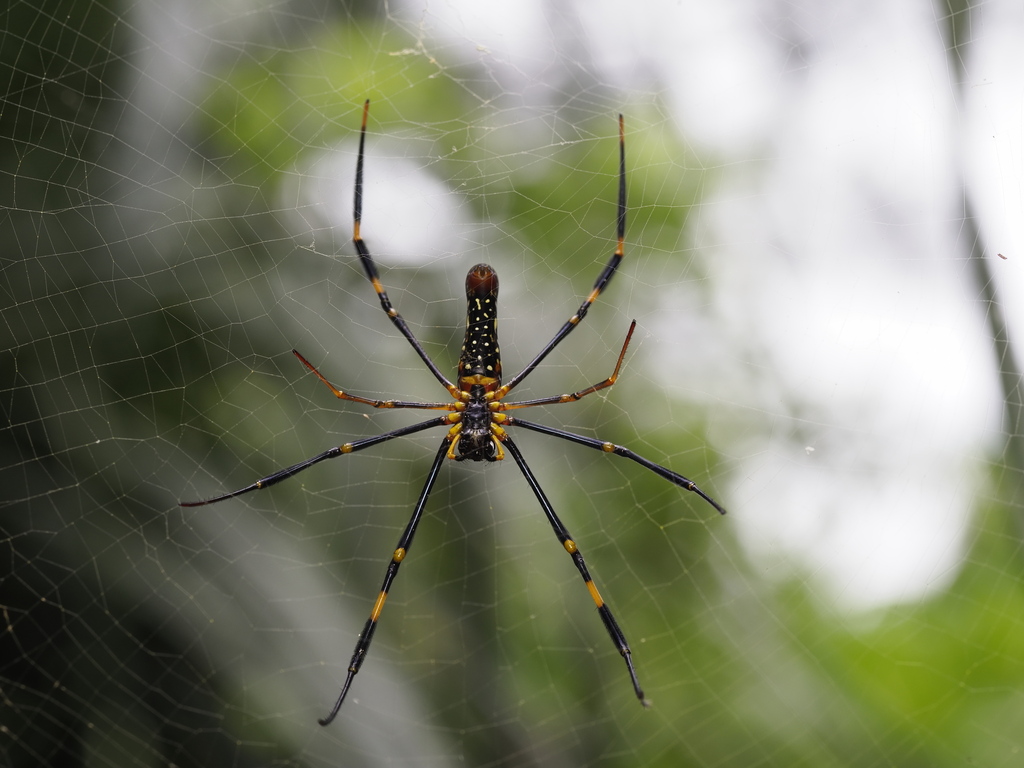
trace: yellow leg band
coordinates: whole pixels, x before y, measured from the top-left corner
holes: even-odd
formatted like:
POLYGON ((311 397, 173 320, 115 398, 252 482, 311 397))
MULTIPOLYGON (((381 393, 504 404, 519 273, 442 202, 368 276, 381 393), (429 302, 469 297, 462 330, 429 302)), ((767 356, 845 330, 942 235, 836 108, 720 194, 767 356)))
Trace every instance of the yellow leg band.
POLYGON ((371 621, 376 622, 380 615, 387 597, 387 592, 382 591, 378 596, 370 615, 371 621))

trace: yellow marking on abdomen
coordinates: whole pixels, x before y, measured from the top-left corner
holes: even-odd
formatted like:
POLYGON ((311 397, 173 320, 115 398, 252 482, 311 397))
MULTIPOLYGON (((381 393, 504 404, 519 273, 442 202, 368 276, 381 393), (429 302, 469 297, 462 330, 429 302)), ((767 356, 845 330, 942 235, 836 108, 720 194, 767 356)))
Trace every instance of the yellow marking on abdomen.
POLYGON ((487 376, 480 374, 476 374, 469 376, 463 376, 459 378, 459 387, 463 392, 467 392, 475 385, 481 385, 484 389, 485 393, 494 391, 500 385, 500 379, 496 377, 487 376))

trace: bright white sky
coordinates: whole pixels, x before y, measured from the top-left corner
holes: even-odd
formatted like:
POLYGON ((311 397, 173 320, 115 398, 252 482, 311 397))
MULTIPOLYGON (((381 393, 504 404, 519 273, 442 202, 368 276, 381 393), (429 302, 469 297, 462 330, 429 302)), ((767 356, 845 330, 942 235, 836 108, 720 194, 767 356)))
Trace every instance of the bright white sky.
POLYGON ((790 575, 795 568, 819 575, 824 597, 854 610, 915 598, 949 583, 963 555, 965 528, 984 479, 983 466, 1001 437, 1001 405, 992 347, 960 228, 963 180, 969 185, 998 289, 1013 330, 1024 330, 1022 207, 1024 71, 1024 10, 1019 2, 989 2, 974 11, 963 99, 947 56, 944 21, 926 0, 770 4, 740 0, 715 3, 659 0, 628 4, 599 0, 563 4, 404 0, 397 13, 455 60, 486 63, 490 76, 528 101, 559 98, 542 85, 560 57, 597 62, 596 80, 623 91, 658 92, 683 140, 716 169, 717 186, 702 205, 695 243, 710 271, 700 299, 703 319, 680 307, 677 285, 652 324, 660 339, 679 339, 678 355, 665 372, 667 386, 682 380, 707 412, 716 449, 728 458, 729 480, 717 482, 743 543, 767 574, 790 575))
MULTIPOLYGON (((1018 0, 992 0, 972 11, 962 89, 947 54, 946 22, 928 0, 766 3, 755 0, 645 0, 624 5, 612 0, 578 0, 566 3, 393 0, 391 18, 421 36, 423 49, 452 65, 478 66, 492 86, 514 94, 526 105, 557 107, 568 95, 565 72, 576 72, 581 86, 619 90, 626 110, 632 93, 657 94, 680 141, 713 170, 714 184, 699 209, 691 247, 708 272, 699 296, 676 284, 659 298, 663 309, 644 320, 660 344, 679 343, 663 382, 705 414, 716 451, 726 458, 727 477, 714 480, 743 544, 767 575, 790 576, 795 569, 819 575, 824 598, 853 609, 911 600, 949 583, 963 557, 966 527, 985 479, 984 465, 1000 447, 1002 411, 992 345, 961 225, 966 183, 1012 340, 1024 338, 1024 9, 1018 0)), ((209 6, 184 3, 141 18, 150 47, 140 115, 161 115, 160 131, 174 136, 174 107, 193 104, 187 84, 209 6), (180 27, 168 22, 176 8, 193 23, 180 27)), ((351 173, 328 155, 306 179, 339 179, 342 188, 312 181, 295 194, 295 206, 315 216, 343 210, 351 173)), ((403 215, 422 245, 431 225, 454 216, 443 185, 425 173, 416 205, 403 215)), ((391 242, 380 232, 374 246, 391 261, 423 248, 391 242)), ((417 175, 415 164, 375 175, 375 184, 417 175)), ((368 189, 368 199, 399 204, 385 192, 368 189)))

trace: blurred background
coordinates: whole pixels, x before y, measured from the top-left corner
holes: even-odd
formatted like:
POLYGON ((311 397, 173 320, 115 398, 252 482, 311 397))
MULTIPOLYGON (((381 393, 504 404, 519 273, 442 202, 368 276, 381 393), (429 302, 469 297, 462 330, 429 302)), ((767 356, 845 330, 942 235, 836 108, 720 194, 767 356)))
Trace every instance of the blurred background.
POLYGON ((0 763, 12 766, 964 766, 1019 766, 1024 745, 1024 488, 1019 336, 1024 332, 1024 10, 1018 2, 644 2, 220 0, 15 0, 0 12, 0 403, 0 574, 0 763), (370 97, 363 231, 391 297, 442 371, 454 373, 465 324, 463 284, 468 267, 485 260, 501 275, 500 335, 506 377, 528 362, 582 301, 614 247, 618 112, 625 115, 629 197, 626 260, 585 321, 516 392, 522 399, 576 391, 609 375, 631 319, 639 323, 618 384, 578 403, 531 410, 529 419, 624 445, 693 479, 729 509, 727 516, 631 462, 533 433, 516 433, 519 445, 581 549, 630 642, 652 709, 642 710, 585 589, 514 464, 445 464, 366 661, 335 724, 321 729, 398 538, 421 490, 440 432, 398 440, 315 467, 269 490, 197 509, 177 505, 235 489, 339 443, 408 425, 422 415, 340 402, 292 357, 296 347, 338 387, 372 397, 440 401, 447 396, 385 316, 351 248, 352 188, 361 104, 370 97))

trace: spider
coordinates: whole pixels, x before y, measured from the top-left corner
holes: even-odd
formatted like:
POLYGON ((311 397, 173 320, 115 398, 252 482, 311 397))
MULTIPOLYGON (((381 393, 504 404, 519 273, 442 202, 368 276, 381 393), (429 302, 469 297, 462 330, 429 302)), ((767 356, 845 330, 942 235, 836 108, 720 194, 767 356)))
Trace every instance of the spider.
POLYGON ((411 517, 394 550, 379 593, 356 644, 341 691, 328 716, 317 721, 324 727, 335 719, 366 656, 389 591, 408 552, 444 460, 496 462, 511 455, 541 507, 553 531, 583 579, 608 634, 624 660, 636 697, 645 707, 650 706, 641 688, 626 638, 595 585, 579 548, 552 506, 508 430, 519 427, 632 460, 679 487, 695 493, 724 515, 725 509, 689 479, 622 446, 531 422, 509 414, 513 410, 543 405, 574 402, 615 384, 636 323, 632 321, 611 375, 599 383, 570 394, 506 403, 506 399, 581 321, 615 274, 623 258, 626 212, 624 117, 618 115, 619 159, 616 248, 584 302, 527 365, 503 385, 496 326, 497 274, 487 263, 474 265, 466 275, 467 328, 458 365, 457 384, 449 380, 430 358, 390 300, 380 280, 377 267, 361 235, 364 152, 369 100, 363 106, 355 180, 353 241, 361 264, 386 314, 452 399, 444 403, 370 399, 335 388, 299 351, 292 350, 297 359, 339 399, 383 409, 413 409, 446 411, 444 415, 374 436, 343 443, 292 466, 277 471, 241 489, 200 501, 180 502, 184 508, 220 502, 256 490, 266 489, 320 462, 359 451, 393 439, 439 427, 446 428, 411 517))

